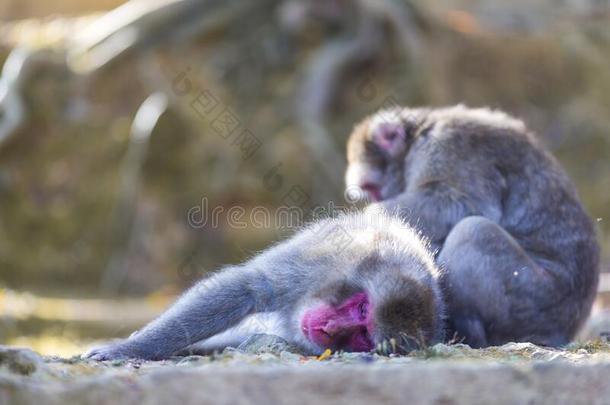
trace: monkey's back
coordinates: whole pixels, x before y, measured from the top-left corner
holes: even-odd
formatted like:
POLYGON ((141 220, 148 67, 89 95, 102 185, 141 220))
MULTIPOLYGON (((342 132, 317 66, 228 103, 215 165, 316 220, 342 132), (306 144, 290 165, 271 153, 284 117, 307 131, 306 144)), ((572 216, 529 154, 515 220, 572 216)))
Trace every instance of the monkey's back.
POLYGON ((556 160, 535 138, 526 128, 523 123, 502 113, 482 109, 472 110, 459 106, 451 108, 431 111, 428 120, 432 123, 430 134, 432 138, 422 150, 428 159, 444 163, 443 173, 436 171, 435 176, 446 176, 455 184, 466 184, 466 192, 473 196, 474 203, 482 214, 495 221, 511 234, 541 267, 549 271, 555 278, 558 296, 567 296, 566 300, 579 304, 570 306, 575 313, 572 318, 582 321, 582 313, 588 313, 597 288, 599 268, 599 249, 593 223, 583 208, 573 184, 556 160))

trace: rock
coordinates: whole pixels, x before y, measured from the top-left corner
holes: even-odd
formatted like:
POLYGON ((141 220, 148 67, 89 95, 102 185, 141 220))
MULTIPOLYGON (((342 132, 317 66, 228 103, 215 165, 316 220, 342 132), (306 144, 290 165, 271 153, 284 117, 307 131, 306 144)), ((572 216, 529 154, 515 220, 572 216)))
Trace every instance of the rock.
POLYGON ((396 363, 390 358, 387 362, 376 362, 365 364, 338 364, 333 361, 306 360, 296 364, 263 363, 258 365, 229 362, 214 362, 193 367, 182 367, 166 362, 150 362, 139 370, 120 370, 110 367, 97 369, 97 374, 74 374, 33 382, 22 376, 22 380, 0 380, 0 398, 4 403, 57 405, 94 403, 101 405, 121 403, 129 405, 178 403, 183 404, 334 404, 369 405, 378 403, 399 404, 539 404, 607 404, 610 397, 610 362, 594 362, 579 364, 564 362, 539 362, 511 363, 476 361, 418 360, 406 364, 396 363))
POLYGON ((302 355, 295 353, 291 351, 282 351, 280 354, 280 358, 283 362, 288 363, 295 363, 300 361, 303 357, 302 355))
POLYGON ((268 353, 279 354, 284 351, 291 352, 297 352, 300 350, 289 343, 284 339, 276 335, 264 334, 256 334, 251 336, 238 346, 237 350, 250 354, 257 354, 268 353))
POLYGON ((442 343, 438 343, 431 347, 415 352, 414 355, 426 358, 454 358, 467 356, 472 350, 469 346, 462 344, 453 344, 451 345, 442 343))
POLYGON ((39 368, 44 367, 44 362, 41 356, 34 352, 28 349, 16 348, 5 346, 0 346, 0 369, 5 368, 10 372, 22 375, 30 375, 37 371, 39 368))
POLYGON ((451 405, 466 404, 607 404, 610 397, 610 345, 602 342, 575 345, 566 350, 542 348, 531 344, 513 343, 498 347, 474 349, 464 345, 438 345, 407 356, 383 356, 373 353, 335 353, 323 360, 318 357, 301 355, 284 350, 276 354, 266 351, 285 349, 288 345, 279 337, 259 334, 240 350, 209 356, 174 357, 163 361, 128 361, 121 365, 106 362, 72 359, 44 358, 44 367, 40 367, 41 357, 30 351, 6 348, 0 349, 0 403, 60 405, 71 404, 125 405, 187 404, 332 404, 369 405, 378 403, 451 405), (16 363, 33 373, 10 371, 8 365, 16 363), (559 355, 560 361, 541 361, 559 355), (263 351, 259 354, 248 354, 244 350, 263 351))

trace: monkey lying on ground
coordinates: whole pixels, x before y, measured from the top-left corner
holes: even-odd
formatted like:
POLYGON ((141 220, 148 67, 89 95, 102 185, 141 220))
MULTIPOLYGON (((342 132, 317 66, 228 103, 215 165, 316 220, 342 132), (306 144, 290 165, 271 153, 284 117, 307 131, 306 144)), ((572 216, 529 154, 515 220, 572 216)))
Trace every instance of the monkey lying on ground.
POLYGON ((125 340, 92 350, 87 356, 96 360, 125 358, 162 359, 233 327, 249 316, 258 313, 275 313, 280 324, 280 331, 267 331, 280 335, 306 352, 318 355, 327 348, 350 351, 371 351, 381 342, 390 341, 398 352, 443 340, 443 304, 438 283, 438 272, 429 251, 417 234, 400 220, 383 214, 378 215, 353 213, 320 221, 239 266, 231 266, 194 286, 161 316, 125 340))
POLYGON ((353 198, 354 191, 363 190, 374 202, 369 209, 381 206, 391 212, 395 212, 430 239, 442 272, 440 281, 447 308, 449 335, 456 334, 473 347, 502 344, 511 341, 529 341, 543 345, 556 346, 568 343, 588 316, 597 287, 599 267, 599 250, 592 222, 583 209, 571 182, 555 160, 535 139, 522 122, 500 112, 458 106, 441 109, 394 109, 378 112, 355 127, 348 142, 347 193, 353 198))

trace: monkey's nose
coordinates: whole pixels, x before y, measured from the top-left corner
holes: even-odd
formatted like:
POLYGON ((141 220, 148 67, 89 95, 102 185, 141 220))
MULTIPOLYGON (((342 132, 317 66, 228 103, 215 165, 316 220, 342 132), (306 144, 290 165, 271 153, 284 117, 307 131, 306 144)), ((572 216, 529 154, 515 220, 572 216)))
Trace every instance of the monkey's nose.
POLYGON ((329 322, 320 329, 329 336, 332 337, 338 336, 351 333, 354 330, 360 327, 359 323, 355 322, 329 322))
POLYGON ((321 328, 324 333, 331 337, 335 335, 345 328, 344 327, 343 325, 338 325, 334 322, 329 322, 321 328))

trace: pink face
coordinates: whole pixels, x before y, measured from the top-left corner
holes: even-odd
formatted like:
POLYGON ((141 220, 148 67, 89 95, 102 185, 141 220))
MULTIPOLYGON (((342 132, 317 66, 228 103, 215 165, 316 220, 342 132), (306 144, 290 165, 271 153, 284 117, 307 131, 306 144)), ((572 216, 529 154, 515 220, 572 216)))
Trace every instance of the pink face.
POLYGON ((301 321, 301 329, 306 337, 312 342, 324 348, 338 349, 355 352, 370 351, 375 347, 371 337, 374 325, 372 311, 372 306, 366 293, 360 292, 355 294, 336 307, 325 304, 305 312, 301 321))
MULTIPOLYGON (((387 159, 391 161, 398 158, 405 151, 406 145, 406 132, 401 123, 382 122, 376 126, 372 133, 372 140, 375 144, 385 154, 387 159)), ((382 180, 378 179, 372 179, 369 175, 365 178, 359 179, 358 185, 366 194, 370 201, 380 201, 384 199, 382 191, 382 180)))

